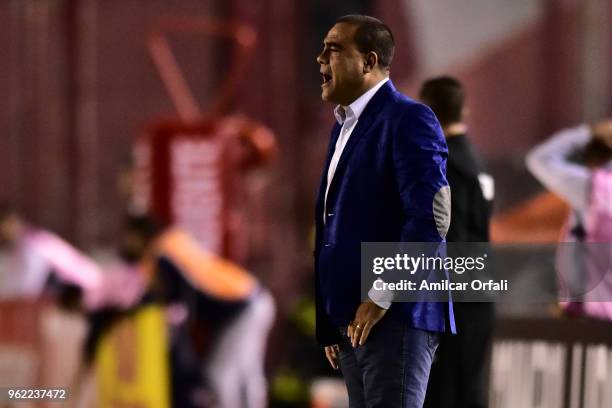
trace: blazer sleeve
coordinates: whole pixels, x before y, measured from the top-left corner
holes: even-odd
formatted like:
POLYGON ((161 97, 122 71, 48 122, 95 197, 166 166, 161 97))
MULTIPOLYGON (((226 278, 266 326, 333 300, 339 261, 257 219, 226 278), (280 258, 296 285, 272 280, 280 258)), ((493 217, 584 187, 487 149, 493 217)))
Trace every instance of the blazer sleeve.
POLYGON ((393 134, 393 158, 396 180, 404 215, 402 222, 401 242, 444 242, 450 223, 451 199, 449 186, 446 177, 446 165, 448 150, 441 128, 433 112, 426 105, 416 104, 410 106, 402 116, 393 134))
POLYGON ((315 315, 316 319, 315 324, 315 334, 317 342, 322 346, 327 346, 339 344, 341 338, 337 327, 331 322, 329 317, 325 311, 325 308, 322 302, 322 298, 320 294, 318 276, 315 275, 315 291, 316 289, 315 298, 316 303, 315 306, 315 315))

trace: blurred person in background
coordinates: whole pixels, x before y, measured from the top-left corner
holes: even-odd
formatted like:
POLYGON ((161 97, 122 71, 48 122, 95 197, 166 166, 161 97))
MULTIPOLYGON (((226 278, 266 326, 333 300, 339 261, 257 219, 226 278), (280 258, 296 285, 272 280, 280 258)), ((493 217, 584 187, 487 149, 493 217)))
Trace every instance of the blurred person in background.
MULTIPOLYGON (((494 188, 492 177, 483 172, 481 161, 474 149, 467 135, 467 126, 464 121, 466 113, 465 101, 466 97, 464 88, 459 81, 450 77, 437 77, 426 81, 422 86, 419 95, 420 100, 431 108, 440 122, 448 145, 447 177, 451 190, 451 222, 446 238, 447 242, 488 242, 494 188)), ((492 337, 494 321, 494 303, 454 302, 454 308, 458 334, 442 336, 433 365, 428 386, 425 407, 432 408, 479 408, 488 406, 485 385, 485 379, 487 357, 492 337)), ((454 247, 447 249, 450 255, 454 247)))
POLYGON ((12 206, 6 203, 0 205, 0 299, 22 299, 35 300, 46 294, 51 294, 64 306, 73 309, 82 307, 81 301, 87 302, 99 288, 102 281, 101 271, 96 263, 87 256, 51 232, 26 223, 12 206))
POLYGON ((169 316, 174 325, 171 341, 173 406, 179 407, 200 406, 196 396, 192 396, 202 379, 212 391, 216 402, 211 405, 225 408, 266 407, 267 387, 264 371, 264 360, 266 341, 274 319, 275 309, 272 296, 254 277, 240 266, 206 251, 188 234, 175 227, 163 228, 150 216, 129 216, 121 236, 120 255, 127 263, 136 265, 148 284, 148 294, 154 301, 171 305, 169 316))
POLYGON ((163 301, 156 294, 138 262, 139 258, 132 248, 136 245, 130 242, 136 234, 132 231, 138 227, 139 235, 153 236, 159 233, 159 227, 152 222, 136 226, 129 217, 122 230, 118 246, 119 259, 104 267, 103 284, 91 302, 88 317, 88 328, 82 362, 73 380, 71 393, 79 407, 94 405, 101 408, 130 405, 152 408, 166 408, 170 406, 184 406, 179 404, 171 405, 169 377, 171 377, 167 335, 168 327, 163 301), (96 378, 95 402, 87 391, 89 378, 96 378))
POLYGON ((315 276, 316 282, 316 328, 317 338, 333 368, 341 370, 347 385, 350 407, 422 407, 430 368, 440 335, 449 326, 454 331, 451 302, 393 302, 393 297, 371 289, 367 301, 361 300, 361 242, 443 242, 450 218, 450 192, 445 176, 447 148, 439 123, 429 108, 406 97, 396 90, 389 77, 395 47, 392 33, 384 23, 372 17, 360 15, 349 15, 339 19, 323 39, 323 49, 317 59, 322 77, 322 99, 337 105, 334 112, 337 121, 333 128, 316 204, 315 276))
POLYGON ((526 157, 526 164, 531 173, 549 190, 568 202, 572 209, 561 236, 561 241, 575 244, 560 244, 557 253, 557 268, 562 298, 568 297, 569 302, 561 301, 561 307, 568 316, 585 316, 612 321, 612 286, 608 281, 610 269, 610 244, 612 240, 612 119, 607 119, 590 125, 585 124, 558 132, 548 140, 533 148, 526 157), (599 245, 593 243, 609 243, 605 246, 599 245))
POLYGON ((51 232, 27 223, 10 204, 0 204, 0 314, 3 324, 0 334, 0 383, 5 386, 42 387, 68 387, 81 357, 80 351, 86 328, 82 312, 91 305, 102 283, 102 274, 97 264, 87 256, 51 232))

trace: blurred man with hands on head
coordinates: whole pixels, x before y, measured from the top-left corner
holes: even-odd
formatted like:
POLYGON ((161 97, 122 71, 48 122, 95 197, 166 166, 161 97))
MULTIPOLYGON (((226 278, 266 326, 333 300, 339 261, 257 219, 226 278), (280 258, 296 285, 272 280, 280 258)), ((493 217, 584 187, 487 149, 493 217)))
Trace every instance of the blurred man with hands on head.
POLYGON ((323 40, 323 50, 317 58, 322 76, 322 99, 337 105, 334 112, 337 122, 333 129, 316 205, 316 235, 315 256, 317 323, 317 339, 325 348, 325 353, 332 367, 341 369, 347 385, 351 407, 422 407, 431 363, 438 343, 439 335, 447 326, 455 330, 451 303, 416 302, 412 303, 392 303, 392 296, 371 290, 366 301, 361 302, 360 279, 361 242, 442 242, 448 229, 450 208, 450 191, 445 177, 447 149, 439 123, 429 108, 408 98, 396 90, 388 76, 394 52, 393 34, 386 25, 373 17, 358 15, 340 17, 323 40))
POLYGON ((571 211, 562 232, 561 242, 574 244, 558 245, 556 259, 556 269, 562 309, 567 316, 582 316, 611 321, 612 317, 612 286, 605 277, 609 270, 611 256, 609 244, 612 240, 612 158, 612 119, 608 118, 592 124, 584 124, 559 131, 549 139, 534 147, 526 156, 526 165, 533 175, 550 191, 556 194, 571 206, 571 211))

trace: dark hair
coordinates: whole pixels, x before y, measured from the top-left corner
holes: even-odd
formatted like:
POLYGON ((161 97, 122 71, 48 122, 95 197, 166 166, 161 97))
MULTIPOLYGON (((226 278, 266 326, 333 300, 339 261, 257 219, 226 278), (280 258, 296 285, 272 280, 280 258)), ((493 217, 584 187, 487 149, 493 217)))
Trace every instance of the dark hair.
POLYGON ((143 238, 146 243, 149 243, 159 236, 164 229, 161 223, 151 215, 128 215, 125 219, 123 229, 128 232, 132 232, 137 234, 143 238))
POLYGON ((612 149, 604 141, 594 138, 585 146, 581 156, 582 161, 588 166, 592 166, 597 167, 601 166, 605 164, 612 159, 612 149))
POLYGON ((5 202, 0 202, 0 222, 4 222, 5 221, 10 217, 17 214, 17 212, 15 208, 11 203, 5 202))
POLYGON ((465 98, 465 92, 460 82, 454 78, 445 76, 429 79, 423 84, 419 93, 419 97, 424 103, 430 107, 438 119, 441 125, 444 127, 462 120, 462 114, 465 98))
POLYGON ((335 24, 344 23, 357 26, 355 34, 355 42, 360 52, 365 54, 369 52, 375 52, 378 57, 378 63, 381 67, 386 69, 390 68, 393 59, 395 46, 393 35, 388 26, 381 21, 373 17, 365 15, 346 15, 337 20, 335 24))

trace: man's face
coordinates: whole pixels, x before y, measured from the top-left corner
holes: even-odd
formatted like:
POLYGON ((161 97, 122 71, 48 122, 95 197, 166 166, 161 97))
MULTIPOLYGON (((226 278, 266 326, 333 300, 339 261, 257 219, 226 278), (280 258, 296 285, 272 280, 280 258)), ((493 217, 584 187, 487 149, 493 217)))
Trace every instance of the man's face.
POLYGON ((354 39, 357 27, 346 23, 340 23, 333 26, 327 34, 323 42, 325 47, 317 58, 322 76, 322 100, 347 106, 360 96, 364 89, 365 77, 364 72, 365 56, 359 51, 354 39))
POLYGON ((21 229, 21 223, 19 219, 16 215, 8 215, 0 224, 0 247, 5 247, 13 245, 17 240, 19 236, 21 229))
POLYGON ((139 262, 147 250, 147 245, 143 237, 135 231, 125 230, 122 234, 119 245, 119 254, 123 261, 131 264, 139 262))

